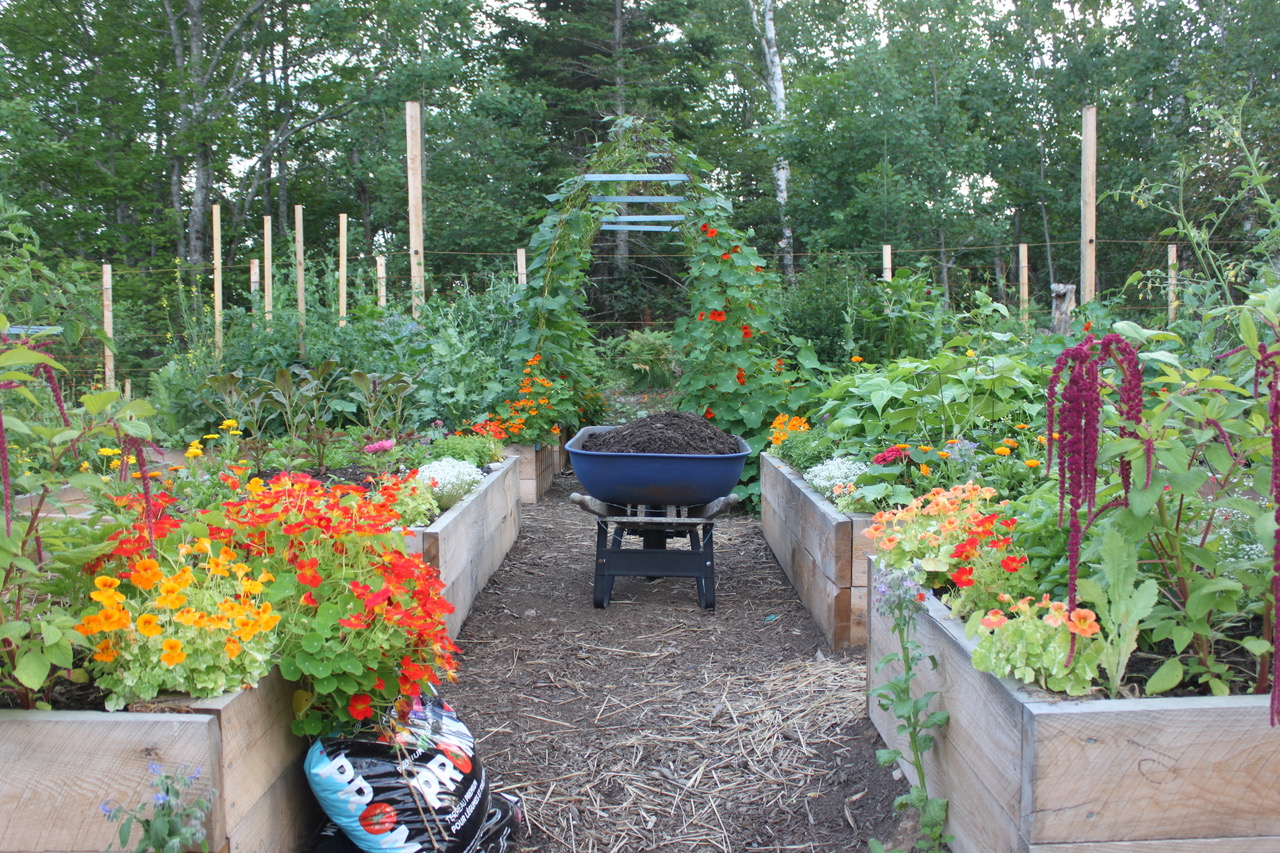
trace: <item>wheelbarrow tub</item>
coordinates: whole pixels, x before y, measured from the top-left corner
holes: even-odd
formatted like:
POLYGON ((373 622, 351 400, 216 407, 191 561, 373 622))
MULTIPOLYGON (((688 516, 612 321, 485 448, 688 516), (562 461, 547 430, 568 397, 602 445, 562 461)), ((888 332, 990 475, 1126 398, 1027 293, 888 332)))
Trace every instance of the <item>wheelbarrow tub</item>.
POLYGON ((582 444, 591 434, 613 430, 617 426, 594 426, 581 428, 566 445, 576 477, 589 495, 603 502, 616 505, 693 506, 705 504, 730 494, 740 479, 750 450, 743 438, 735 436, 740 449, 738 453, 713 455, 691 454, 612 453, 582 450, 582 444))

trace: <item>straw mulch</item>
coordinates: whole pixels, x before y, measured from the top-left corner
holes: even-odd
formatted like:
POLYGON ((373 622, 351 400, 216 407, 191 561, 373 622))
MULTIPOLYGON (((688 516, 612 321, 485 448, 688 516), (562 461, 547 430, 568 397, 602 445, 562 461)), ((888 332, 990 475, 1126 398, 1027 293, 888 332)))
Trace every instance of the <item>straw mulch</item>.
POLYGON ((563 474, 543 502, 525 509, 521 538, 476 603, 461 635, 461 683, 447 687, 446 696, 480 739, 479 749, 495 789, 519 793, 527 811, 527 831, 518 849, 543 853, 635 853, 639 851, 808 851, 830 853, 865 850, 871 836, 909 848, 911 827, 894 814, 891 800, 906 789, 896 773, 877 767, 873 751, 882 745, 865 717, 863 657, 830 652, 772 556, 754 518, 734 515, 716 522, 717 609, 700 610, 692 579, 617 579, 610 608, 598 610, 591 605, 595 520, 566 501, 578 484, 563 474))

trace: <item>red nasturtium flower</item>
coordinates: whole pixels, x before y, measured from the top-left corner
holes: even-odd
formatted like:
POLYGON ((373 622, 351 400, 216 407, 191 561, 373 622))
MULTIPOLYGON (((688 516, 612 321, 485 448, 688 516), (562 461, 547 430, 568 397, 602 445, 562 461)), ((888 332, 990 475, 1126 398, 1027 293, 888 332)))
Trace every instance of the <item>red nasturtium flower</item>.
POLYGON ((727 252, 726 252, 722 254, 721 259, 726 261, 731 259, 731 254, 727 252))
POLYGON ((369 718, 373 715, 372 702, 372 697, 367 694, 356 694, 351 697, 347 709, 352 718, 356 720, 364 720, 369 718))
POLYGON ((974 571, 972 567, 966 566, 962 566, 950 575, 951 580, 959 587, 966 587, 973 586, 975 582, 972 577, 974 571))
POLYGON ((711 419, 715 417, 715 413, 708 407, 704 413, 704 418, 711 419))
POLYGON ((1027 557, 1023 556, 1009 556, 1001 560, 1001 566, 1006 572, 1015 573, 1027 562, 1027 557))
POLYGON ((748 325, 744 324, 741 327, 742 331, 742 335, 744 339, 749 339, 753 337, 752 331, 748 325))
POLYGON ((727 314, 723 311, 717 310, 710 312, 709 317, 716 322, 723 322, 727 318, 727 314))
POLYGON ((739 385, 744 385, 746 381, 746 377, 745 372, 742 368, 738 368, 736 378, 739 385))
POLYGON ((718 230, 714 228, 711 228, 707 231, 707 235, 710 239, 716 237, 718 233, 718 230))

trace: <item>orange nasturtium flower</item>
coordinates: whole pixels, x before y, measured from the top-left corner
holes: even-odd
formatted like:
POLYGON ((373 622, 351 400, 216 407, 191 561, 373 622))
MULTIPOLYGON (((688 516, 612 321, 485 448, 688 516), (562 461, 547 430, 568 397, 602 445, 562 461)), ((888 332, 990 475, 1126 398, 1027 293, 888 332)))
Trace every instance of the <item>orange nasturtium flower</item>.
POLYGON ((1086 637, 1092 636, 1100 631, 1100 627, 1096 620, 1096 615, 1093 611, 1086 608, 1078 608, 1072 611, 1068 619, 1068 627, 1071 632, 1086 637))
POLYGON ((162 631, 159 621, 158 616, 154 614, 144 614, 137 619, 136 626, 139 633, 146 637, 158 636, 162 631))
POLYGON ((186 657, 186 653, 182 649, 182 645, 181 641, 171 638, 163 641, 161 658, 162 662, 171 667, 176 665, 184 661, 186 657))

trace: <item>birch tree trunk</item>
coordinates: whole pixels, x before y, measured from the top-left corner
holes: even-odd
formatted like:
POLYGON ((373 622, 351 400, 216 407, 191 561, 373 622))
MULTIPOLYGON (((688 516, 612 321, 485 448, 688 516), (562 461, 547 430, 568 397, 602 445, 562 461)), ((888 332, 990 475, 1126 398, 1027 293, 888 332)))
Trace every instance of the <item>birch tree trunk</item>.
MULTIPOLYGON (((784 124, 788 118, 786 93, 781 59, 778 48, 774 16, 775 0, 747 0, 755 31, 760 38, 765 70, 764 79, 767 92, 773 105, 775 123, 784 124)), ((778 204, 782 235, 779 246, 781 268, 788 281, 795 279, 793 233, 786 210, 788 201, 790 173, 790 163, 785 157, 777 156, 772 167, 775 188, 775 197, 778 204)))

